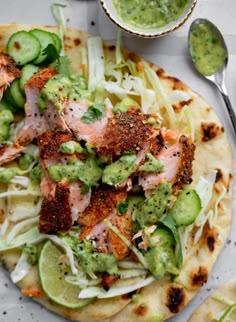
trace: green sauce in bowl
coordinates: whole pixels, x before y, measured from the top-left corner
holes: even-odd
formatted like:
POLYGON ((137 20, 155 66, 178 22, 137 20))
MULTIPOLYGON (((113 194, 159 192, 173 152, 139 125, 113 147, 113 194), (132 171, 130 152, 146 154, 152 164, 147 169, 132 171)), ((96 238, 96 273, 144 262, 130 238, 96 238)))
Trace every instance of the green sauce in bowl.
POLYGON ((170 24, 179 18, 184 11, 188 4, 189 0, 132 0, 113 0, 113 2, 118 14, 124 22, 137 28, 144 29, 157 29, 170 24))

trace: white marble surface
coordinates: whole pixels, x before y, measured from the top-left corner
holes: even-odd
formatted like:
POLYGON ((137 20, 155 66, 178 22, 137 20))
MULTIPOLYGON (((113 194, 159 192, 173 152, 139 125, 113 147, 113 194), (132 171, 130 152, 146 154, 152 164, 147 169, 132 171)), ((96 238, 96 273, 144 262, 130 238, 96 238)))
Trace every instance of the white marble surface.
MULTIPOLYGON (((218 114, 225 127, 234 152, 236 151, 235 136, 221 96, 215 87, 207 81, 203 79, 195 72, 190 63, 187 48, 187 34, 191 21, 199 17, 207 18, 217 25, 224 35, 229 51, 229 62, 226 77, 226 84, 232 104, 236 109, 236 22, 235 18, 236 6, 236 0, 198 0, 197 6, 188 21, 182 28, 170 35, 157 39, 142 39, 125 34, 123 40, 123 46, 133 50, 147 59, 165 68, 168 72, 182 80, 205 98, 218 114)), ((51 313, 29 300, 22 297, 19 291, 14 287, 5 273, 0 269, 0 322, 7 322, 43 322, 47 321, 56 322, 65 322, 65 320, 51 313)), ((96 0, 81 1, 75 0, 63 0, 59 1, 68 5, 65 10, 68 26, 83 29, 93 34, 97 34, 106 40, 115 41, 117 28, 108 20, 96 0)), ((194 300, 181 312, 169 321, 174 322, 186 322, 191 313, 208 294, 225 281, 236 276, 235 270, 236 260, 236 237, 234 233, 236 227, 234 222, 231 234, 218 260, 208 281, 194 300)), ((51 0, 6 0, 0 0, 0 20, 1 24, 16 22, 17 23, 34 23, 52 25, 56 25, 50 10, 51 0)))

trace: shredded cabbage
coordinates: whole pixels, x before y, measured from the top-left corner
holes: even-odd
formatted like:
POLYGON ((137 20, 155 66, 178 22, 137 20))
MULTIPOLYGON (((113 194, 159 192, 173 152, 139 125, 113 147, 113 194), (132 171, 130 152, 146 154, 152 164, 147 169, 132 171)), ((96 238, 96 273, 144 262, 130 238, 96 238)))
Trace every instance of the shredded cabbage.
POLYGON ((94 91, 104 78, 105 64, 104 59, 105 61, 105 58, 103 50, 103 45, 100 37, 92 37, 87 40, 88 51, 88 69, 89 67, 88 73, 89 77, 88 86, 89 91, 92 92, 94 91))
POLYGON ((121 29, 118 29, 117 35, 116 46, 116 53, 115 51, 116 59, 116 63, 117 65, 123 62, 123 57, 121 49, 121 36, 122 34, 121 29))
POLYGON ((9 191, 0 193, 0 198, 3 198, 11 196, 42 196, 42 194, 40 190, 39 189, 37 190, 25 189, 27 190, 21 190, 9 191))
POLYGON ((182 109, 179 116, 177 121, 180 125, 182 127, 182 131, 184 134, 185 130, 187 134, 188 133, 194 142, 195 137, 194 122, 194 120, 192 116, 191 109, 190 110, 189 106, 185 105, 182 109), (183 118, 185 118, 187 123, 186 129, 184 128, 183 128, 182 124, 183 118))
POLYGON ((64 55, 64 37, 66 30, 66 21, 63 12, 63 8, 67 6, 66 5, 61 3, 53 3, 51 6, 52 14, 53 12, 54 17, 56 20, 58 24, 58 30, 59 28, 58 34, 59 32, 59 37, 61 41, 62 44, 61 55, 64 55))
POLYGON ((143 276, 147 274, 147 270, 143 268, 135 268, 137 269, 132 269, 120 270, 118 273, 118 274, 121 279, 125 279, 133 277, 143 276))
POLYGON ((16 283, 23 279, 29 272, 31 268, 31 265, 28 263, 27 258, 28 258, 27 254, 23 251, 17 263, 17 264, 14 269, 10 274, 12 282, 15 283, 16 283))
POLYGON ((0 226, 0 236, 6 235, 5 234, 7 230, 9 225, 9 221, 7 217, 6 217, 4 221, 0 226))
POLYGON ((30 179, 28 177, 22 176, 16 176, 9 182, 15 185, 19 185, 24 188, 27 188, 30 184, 30 179))
POLYGON ((142 263, 144 267, 147 267, 147 264, 145 259, 141 252, 123 235, 122 235, 117 227, 113 226, 111 222, 109 220, 105 219, 104 218, 104 222, 106 226, 110 229, 123 241, 125 245, 131 249, 137 257, 139 259, 140 263, 142 263))
POLYGON ((145 73, 148 79, 156 93, 159 94, 163 104, 166 109, 167 113, 168 113, 170 126, 173 130, 176 126, 176 118, 174 110, 168 97, 165 91, 164 90, 162 85, 157 75, 154 71, 146 62, 142 62, 142 64, 144 68, 145 73))
POLYGON ((86 276, 86 274, 80 271, 79 271, 77 275, 69 275, 65 277, 66 282, 70 284, 78 286, 82 289, 86 288, 90 286, 95 286, 101 283, 101 278, 92 279, 88 279, 86 276))
POLYGON ((17 234, 18 234, 24 230, 35 224, 37 224, 39 220, 39 216, 35 217, 21 221, 21 222, 14 225, 14 226, 7 235, 6 238, 7 241, 9 242, 13 240, 17 234))
POLYGON ((142 279, 141 281, 134 284, 123 287, 116 288, 114 287, 110 287, 109 291, 105 291, 102 287, 89 287, 83 290, 79 293, 79 297, 80 299, 87 298, 91 298, 96 297, 102 299, 115 297, 120 295, 129 293, 146 286, 152 283, 156 279, 152 276, 150 276, 150 277, 142 279))
POLYGON ((37 227, 34 227, 29 230, 15 237, 13 240, 9 241, 4 238, 0 238, 0 251, 4 251, 17 248, 25 244, 32 243, 30 242, 40 235, 37 227))

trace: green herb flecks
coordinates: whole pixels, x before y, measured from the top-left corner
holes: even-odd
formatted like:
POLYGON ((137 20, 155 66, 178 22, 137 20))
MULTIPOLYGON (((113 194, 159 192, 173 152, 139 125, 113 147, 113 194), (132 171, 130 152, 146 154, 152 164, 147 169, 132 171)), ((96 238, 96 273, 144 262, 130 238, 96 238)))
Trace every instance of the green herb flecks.
POLYGON ((90 106, 88 109, 81 118, 82 123, 91 124, 97 121, 102 119, 105 116, 106 112, 105 108, 103 104, 97 104, 90 106))

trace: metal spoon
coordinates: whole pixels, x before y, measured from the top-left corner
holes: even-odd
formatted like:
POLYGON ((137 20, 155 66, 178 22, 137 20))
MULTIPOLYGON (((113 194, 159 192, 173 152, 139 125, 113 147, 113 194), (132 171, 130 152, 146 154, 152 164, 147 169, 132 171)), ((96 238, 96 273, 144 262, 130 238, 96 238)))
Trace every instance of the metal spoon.
POLYGON ((194 65, 200 74, 209 80, 216 85, 222 95, 224 101, 234 129, 234 130, 236 134, 236 117, 227 92, 225 84, 225 73, 228 61, 228 51, 223 37, 221 33, 218 29, 213 23, 206 19, 199 18, 195 20, 194 20, 191 25, 189 31, 188 38, 188 42, 190 54, 194 65), (190 39, 192 33, 195 29, 198 24, 206 24, 211 27, 212 34, 213 33, 217 36, 221 43, 221 45, 225 52, 225 58, 221 65, 220 65, 216 71, 215 71, 210 75, 205 75, 201 69, 196 65, 196 61, 190 39))

